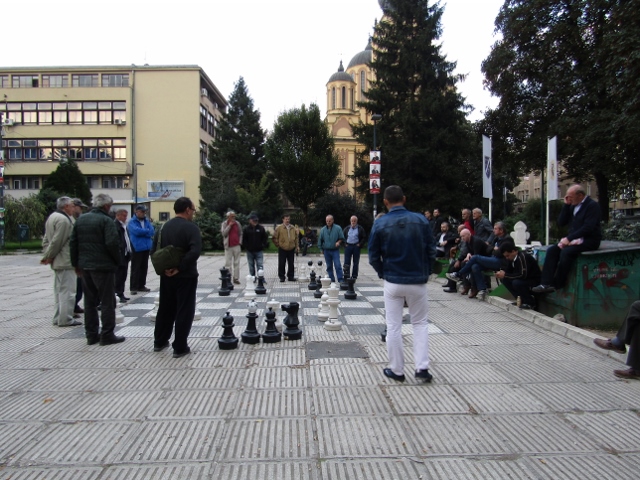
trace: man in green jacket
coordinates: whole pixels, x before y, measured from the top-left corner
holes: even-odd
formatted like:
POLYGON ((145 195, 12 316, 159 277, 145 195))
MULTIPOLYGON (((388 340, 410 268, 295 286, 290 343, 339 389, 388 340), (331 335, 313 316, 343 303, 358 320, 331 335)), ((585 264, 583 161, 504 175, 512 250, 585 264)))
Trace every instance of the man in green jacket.
POLYGON ((71 237, 71 261, 76 270, 76 274, 83 279, 85 319, 85 329, 88 346, 99 342, 101 346, 123 342, 126 337, 114 335, 115 325, 115 273, 120 262, 120 243, 118 233, 115 225, 109 214, 114 200, 107 194, 98 194, 94 200, 94 207, 92 211, 80 217, 76 222, 71 237), (98 305, 101 305, 101 317, 102 329, 99 334, 98 305))
POLYGON ((331 214, 326 216, 326 226, 322 228, 319 236, 318 247, 324 255, 326 264, 326 270, 332 282, 336 281, 334 274, 334 266, 338 282, 342 283, 344 279, 343 276, 343 270, 340 261, 340 253, 339 249, 341 245, 345 240, 344 234, 342 228, 334 223, 334 218, 331 214))

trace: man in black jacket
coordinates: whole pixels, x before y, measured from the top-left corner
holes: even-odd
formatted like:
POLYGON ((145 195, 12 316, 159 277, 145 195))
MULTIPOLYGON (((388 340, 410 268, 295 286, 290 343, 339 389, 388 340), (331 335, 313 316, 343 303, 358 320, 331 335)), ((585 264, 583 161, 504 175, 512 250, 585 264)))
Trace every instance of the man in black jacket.
POLYGON ((124 292, 128 269, 129 264, 131 257, 132 250, 126 225, 128 211, 123 208, 116 209, 116 219, 114 220, 120 241, 120 250, 121 262, 117 268, 115 282, 115 292, 121 303, 125 303, 131 299, 124 295, 124 292))
MULTIPOLYGON (((460 237, 465 247, 460 249, 460 253, 454 263, 450 264, 448 271, 448 273, 458 272, 473 255, 481 254, 485 252, 487 247, 485 242, 473 235, 471 233, 468 229, 462 229, 460 232, 460 237)), ((474 298, 477 294, 477 290, 475 287, 471 288, 471 282, 462 277, 463 289, 461 292, 462 295, 467 295, 472 290, 471 298, 474 298)), ((448 283, 444 288, 444 292, 449 293, 456 293, 456 281, 448 279, 448 283)))
POLYGON ((516 299, 520 296, 522 302, 519 308, 526 309, 535 309, 535 300, 531 292, 531 288, 537 285, 540 281, 541 271, 535 258, 528 254, 519 250, 513 242, 505 242, 500 247, 500 252, 508 262, 506 267, 496 273, 496 278, 502 279, 503 283, 507 289, 516 299))
POLYGON ((242 246, 246 251, 248 267, 250 275, 255 277, 258 271, 263 269, 263 251, 268 245, 268 236, 265 228, 259 224, 259 217, 255 214, 249 215, 249 225, 245 227, 242 236, 242 246))
POLYGON ((580 185, 573 185, 567 191, 562 209, 557 222, 559 226, 569 225, 569 232, 567 236, 561 239, 557 245, 550 246, 547 250, 542 272, 541 284, 533 288, 533 292, 542 293, 552 292, 559 288, 564 287, 570 270, 577 257, 581 252, 595 250, 599 248, 602 236, 600 224, 601 220, 601 212, 599 204, 587 196, 584 188, 580 185))
POLYGON ((193 216, 196 210, 192 201, 187 197, 181 197, 174 202, 175 217, 164 224, 154 237, 151 251, 152 255, 157 249, 166 247, 170 245, 182 249, 184 255, 178 267, 165 270, 160 279, 160 301, 156 319, 154 334, 154 351, 159 352, 168 347, 175 323, 175 335, 173 345, 173 358, 180 358, 190 353, 188 338, 195 314, 196 292, 198 281, 198 275, 197 262, 201 252, 201 232, 193 220, 193 216), (158 239, 161 230, 161 244, 158 246, 158 239))
POLYGON ((357 279, 359 271, 359 266, 360 252, 367 239, 367 236, 363 227, 358 224, 358 219, 355 215, 350 217, 350 226, 344 227, 343 232, 346 242, 344 261, 345 269, 344 273, 346 278, 348 278, 349 270, 352 261, 351 278, 357 279))
POLYGON ((85 331, 88 345, 92 345, 99 342, 102 346, 123 342, 125 337, 115 335, 115 298, 114 294, 115 284, 115 273, 120 262, 120 243, 116 227, 109 213, 114 201, 108 194, 98 194, 94 199, 92 211, 78 218, 73 229, 70 242, 72 264, 75 268, 78 276, 82 277, 83 281, 85 319, 85 331), (98 305, 101 305, 100 316, 102 328, 99 334, 98 305))

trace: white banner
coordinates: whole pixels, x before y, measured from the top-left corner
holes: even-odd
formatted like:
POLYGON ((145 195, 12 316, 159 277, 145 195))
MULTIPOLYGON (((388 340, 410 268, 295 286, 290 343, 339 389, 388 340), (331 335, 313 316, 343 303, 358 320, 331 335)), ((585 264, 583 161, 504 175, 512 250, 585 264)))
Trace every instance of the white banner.
POLYGON ((482 136, 483 142, 483 198, 493 199, 492 188, 492 154, 491 139, 484 135, 482 136))
POLYGON ((147 197, 153 201, 172 201, 184 196, 184 181, 147 181, 147 197))
POLYGON ((558 199, 558 172, 557 149, 557 136, 555 136, 548 140, 548 151, 547 174, 547 201, 556 200, 558 199))

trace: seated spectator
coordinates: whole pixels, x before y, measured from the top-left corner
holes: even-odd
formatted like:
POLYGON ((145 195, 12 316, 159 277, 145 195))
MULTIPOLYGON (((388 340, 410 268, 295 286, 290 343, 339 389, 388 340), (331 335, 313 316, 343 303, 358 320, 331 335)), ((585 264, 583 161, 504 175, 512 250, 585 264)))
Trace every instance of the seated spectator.
POLYGON ((640 301, 635 301, 631 306, 627 316, 616 336, 610 339, 594 339, 594 343, 599 347, 607 350, 611 350, 621 354, 627 353, 626 345, 628 344, 629 348, 626 363, 630 368, 625 370, 613 370, 614 375, 619 378, 640 380, 640 327, 640 301))
POLYGON ((462 226, 470 231, 471 235, 475 235, 474 230, 474 224, 471 210, 464 208, 461 213, 462 221, 461 226, 462 226))
POLYGON ((520 309, 535 309, 536 303, 530 289, 539 284, 540 280, 541 272, 537 262, 533 256, 521 251, 511 242, 504 242, 500 247, 500 251, 507 261, 506 268, 496 272, 496 278, 501 279, 506 288, 516 299, 520 296, 521 302, 520 309))
POLYGON ((492 228, 489 219, 483 216, 482 210, 478 208, 474 208, 472 212, 473 220, 474 235, 483 240, 484 241, 488 240, 492 233, 492 228))
MULTIPOLYGON (((459 253, 454 263, 449 266, 448 273, 458 272, 469 259, 478 252, 486 252, 486 244, 480 239, 472 235, 468 229, 461 228, 460 233, 460 240, 461 238, 459 253)), ((463 287, 461 294, 464 295, 470 294, 470 298, 475 298, 478 292, 474 283, 473 287, 466 277, 462 279, 463 287)), ((456 293, 456 282, 450 279, 444 288, 444 292, 449 293, 456 293)))
POLYGON ((500 245, 506 241, 514 242, 506 232, 506 228, 503 222, 495 222, 493 233, 489 245, 484 246, 486 250, 482 253, 473 255, 460 271, 445 275, 450 279, 460 283, 465 275, 471 274, 478 290, 477 297, 480 301, 485 299, 487 291, 487 283, 483 275, 483 270, 490 270, 497 271, 502 269, 505 261, 500 251, 500 245))
POLYGON ((440 233, 436 238, 436 258, 449 258, 449 253, 452 247, 454 247, 456 243, 457 234, 449 230, 449 223, 445 222, 441 222, 440 233))

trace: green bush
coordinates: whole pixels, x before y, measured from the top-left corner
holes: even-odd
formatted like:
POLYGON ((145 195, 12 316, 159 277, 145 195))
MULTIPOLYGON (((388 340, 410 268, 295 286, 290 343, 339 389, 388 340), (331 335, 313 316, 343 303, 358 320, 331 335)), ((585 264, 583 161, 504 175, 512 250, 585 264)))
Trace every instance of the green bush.
POLYGON ((4 218, 5 224, 5 239, 7 242, 14 241, 18 241, 18 225, 23 224, 29 226, 29 239, 41 239, 44 232, 44 226, 46 218, 46 208, 33 193, 28 197, 20 199, 15 199, 9 195, 6 195, 4 200, 5 212, 4 218))
MULTIPOLYGON (((224 250, 223 240, 221 232, 221 226, 224 219, 221 215, 216 212, 212 212, 205 208, 201 208, 194 217, 194 221, 201 230, 203 243, 203 250, 207 251, 214 250, 224 250)), ((241 213, 236 213, 236 220, 240 223, 242 229, 248 224, 248 216, 241 213)))
POLYGON ((640 222, 636 221, 631 223, 624 221, 624 215, 617 213, 611 222, 603 228, 603 239, 605 240, 631 242, 640 242, 640 222))

